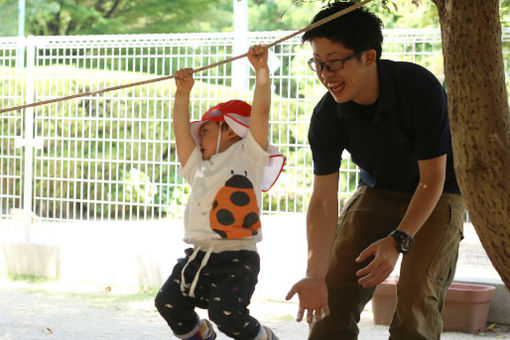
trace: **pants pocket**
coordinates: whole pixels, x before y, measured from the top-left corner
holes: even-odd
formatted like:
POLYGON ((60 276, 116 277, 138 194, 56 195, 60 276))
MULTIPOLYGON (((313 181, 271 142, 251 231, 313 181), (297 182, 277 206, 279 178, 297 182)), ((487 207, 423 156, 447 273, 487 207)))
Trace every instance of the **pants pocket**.
POLYGON ((342 208, 340 215, 338 216, 336 234, 338 235, 339 232, 343 223, 345 216, 346 213, 356 200, 360 197, 361 193, 360 189, 358 188, 351 196, 350 198, 346 200, 342 208))
POLYGON ((458 256, 459 243, 462 238, 463 222, 463 209, 449 203, 450 217, 449 224, 444 227, 436 229, 438 233, 437 237, 441 239, 430 264, 429 269, 427 274, 429 278, 433 280, 438 284, 444 287, 448 287, 452 281, 455 273, 456 264, 458 256))

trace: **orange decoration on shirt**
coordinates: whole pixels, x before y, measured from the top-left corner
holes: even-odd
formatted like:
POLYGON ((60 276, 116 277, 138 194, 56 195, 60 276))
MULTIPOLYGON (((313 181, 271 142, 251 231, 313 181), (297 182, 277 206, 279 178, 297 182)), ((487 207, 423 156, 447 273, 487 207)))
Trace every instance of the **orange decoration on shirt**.
POLYGON ((237 239, 257 235, 261 225, 259 215, 259 210, 253 185, 247 177, 242 175, 235 175, 232 170, 232 177, 225 182, 225 186, 220 189, 215 197, 210 214, 210 223, 212 230, 219 234, 222 238, 231 239, 237 239))

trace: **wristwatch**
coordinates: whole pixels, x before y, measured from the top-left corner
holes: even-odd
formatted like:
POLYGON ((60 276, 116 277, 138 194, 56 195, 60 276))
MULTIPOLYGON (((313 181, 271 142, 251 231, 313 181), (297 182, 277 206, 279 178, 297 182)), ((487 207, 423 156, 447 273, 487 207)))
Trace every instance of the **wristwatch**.
POLYGON ((389 235, 393 237, 395 239, 396 243, 396 249, 401 253, 405 255, 409 252, 412 246, 413 242, 413 238, 409 235, 406 233, 399 230, 393 230, 389 235))

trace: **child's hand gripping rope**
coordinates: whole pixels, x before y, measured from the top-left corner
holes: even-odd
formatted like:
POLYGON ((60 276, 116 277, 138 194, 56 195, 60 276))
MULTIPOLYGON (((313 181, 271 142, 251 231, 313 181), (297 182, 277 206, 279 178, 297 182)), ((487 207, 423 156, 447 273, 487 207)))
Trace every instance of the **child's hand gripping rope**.
POLYGON ((185 94, 189 94, 194 85, 193 70, 192 68, 186 68, 184 69, 178 70, 175 74, 175 81, 177 92, 179 92, 185 94))

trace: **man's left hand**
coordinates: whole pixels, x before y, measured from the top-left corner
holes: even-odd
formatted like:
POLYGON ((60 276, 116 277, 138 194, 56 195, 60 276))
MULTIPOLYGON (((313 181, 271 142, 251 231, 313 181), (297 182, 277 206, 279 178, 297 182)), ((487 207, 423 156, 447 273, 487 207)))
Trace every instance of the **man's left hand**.
POLYGON ((358 283, 364 287, 372 287, 376 286, 385 280, 392 273, 400 254, 395 246, 395 240, 390 235, 373 243, 360 253, 355 262, 361 263, 371 256, 375 258, 366 266, 356 272, 356 274, 359 278, 358 283))

